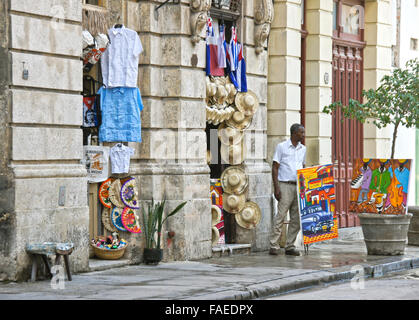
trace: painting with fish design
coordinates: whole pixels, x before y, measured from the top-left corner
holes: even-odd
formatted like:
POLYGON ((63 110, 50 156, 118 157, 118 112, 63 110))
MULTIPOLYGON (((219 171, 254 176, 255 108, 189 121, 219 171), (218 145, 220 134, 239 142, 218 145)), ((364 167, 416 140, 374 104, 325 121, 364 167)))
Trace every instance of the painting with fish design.
POLYGON ((397 214, 406 214, 409 182, 411 163, 411 159, 356 159, 354 163, 352 181, 351 181, 350 204, 349 211, 357 213, 397 214))

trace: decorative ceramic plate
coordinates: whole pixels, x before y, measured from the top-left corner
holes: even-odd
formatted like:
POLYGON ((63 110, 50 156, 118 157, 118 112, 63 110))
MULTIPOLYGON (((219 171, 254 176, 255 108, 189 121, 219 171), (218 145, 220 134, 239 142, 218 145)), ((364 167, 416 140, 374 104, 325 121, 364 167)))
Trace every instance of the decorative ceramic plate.
POLYGON ((111 232, 115 232, 117 231, 116 227, 112 224, 110 215, 111 213, 111 209, 109 208, 104 208, 104 210, 102 212, 102 223, 106 230, 110 231, 111 232))
POLYGON ((123 203, 128 207, 134 209, 139 209, 138 195, 138 191, 135 178, 131 178, 124 183, 123 184, 121 188, 120 196, 123 203))
POLYGON ((102 183, 99 189, 99 199, 100 201, 105 207, 110 208, 112 207, 112 203, 109 197, 109 189, 112 183, 112 179, 110 178, 109 178, 102 183))
POLYGON ((124 226, 122 222, 122 213, 124 209, 123 208, 115 207, 113 208, 111 215, 111 220, 113 224, 118 230, 123 231, 127 231, 124 226))
POLYGON ((122 215, 122 223, 127 231, 131 232, 132 233, 141 233, 142 231, 140 225, 139 217, 136 209, 132 209, 132 208, 127 207, 123 210, 122 215))

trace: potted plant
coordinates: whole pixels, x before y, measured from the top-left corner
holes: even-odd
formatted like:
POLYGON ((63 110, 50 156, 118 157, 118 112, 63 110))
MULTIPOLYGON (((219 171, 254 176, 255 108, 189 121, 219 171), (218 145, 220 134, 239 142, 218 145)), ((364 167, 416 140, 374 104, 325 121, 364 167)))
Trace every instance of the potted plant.
POLYGON ((178 212, 185 206, 187 202, 184 202, 179 205, 172 211, 165 216, 164 217, 164 212, 166 200, 155 203, 153 199, 152 202, 148 204, 147 213, 144 208, 142 208, 143 220, 144 224, 145 244, 143 255, 144 261, 147 264, 158 264, 162 259, 163 250, 161 247, 161 234, 162 228, 166 220, 170 217, 174 215, 178 212))
MULTIPOLYGON (((341 109, 344 117, 355 119, 363 123, 372 121, 377 128, 382 128, 388 125, 393 125, 392 143, 391 150, 391 159, 394 159, 395 147, 398 129, 402 125, 408 128, 416 126, 419 115, 419 61, 416 59, 407 62, 405 69, 395 68, 392 73, 383 77, 381 81, 380 85, 377 89, 363 90, 362 97, 366 98, 366 102, 362 103, 356 100, 350 99, 347 106, 343 106, 341 102, 335 102, 328 106, 324 107, 323 112, 329 114, 339 108, 341 109)), ((357 214, 360 219, 368 254, 379 255, 395 255, 404 254, 411 214, 382 214, 361 213, 357 214)))

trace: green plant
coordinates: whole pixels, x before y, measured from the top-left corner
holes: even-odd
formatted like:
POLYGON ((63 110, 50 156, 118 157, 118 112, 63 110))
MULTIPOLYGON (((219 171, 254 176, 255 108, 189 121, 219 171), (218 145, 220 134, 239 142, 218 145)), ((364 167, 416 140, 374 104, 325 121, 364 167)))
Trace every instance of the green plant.
POLYGON ((154 248, 161 249, 161 231, 164 224, 166 220, 170 217, 174 215, 178 212, 185 206, 187 202, 184 202, 177 206, 174 210, 169 213, 163 218, 164 214, 164 210, 166 202, 166 200, 155 203, 153 199, 151 203, 152 204, 148 203, 147 213, 143 206, 142 211, 144 226, 144 232, 146 240, 145 248, 154 248))
POLYGON ((329 114, 334 111, 339 107, 342 110, 344 117, 358 120, 363 123, 372 121, 377 128, 385 127, 390 124, 394 125, 392 138, 391 157, 393 160, 397 135, 400 124, 408 128, 416 126, 419 115, 419 61, 415 59, 407 62, 406 69, 395 68, 392 73, 383 77, 378 88, 362 92, 362 97, 366 97, 366 102, 361 104, 358 100, 349 99, 348 106, 343 106, 340 101, 332 103, 331 105, 324 107, 323 112, 329 114))

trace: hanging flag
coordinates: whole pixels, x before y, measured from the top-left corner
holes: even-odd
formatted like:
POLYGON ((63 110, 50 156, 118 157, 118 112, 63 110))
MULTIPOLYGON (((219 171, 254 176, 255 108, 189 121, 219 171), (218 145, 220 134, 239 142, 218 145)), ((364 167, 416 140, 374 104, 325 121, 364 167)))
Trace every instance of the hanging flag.
POLYGON ((226 50, 225 31, 225 26, 224 24, 220 24, 219 27, 218 47, 218 67, 221 68, 226 68, 226 50))
POLYGON ((227 48, 227 72, 229 75, 231 81, 239 92, 247 92, 246 64, 243 55, 243 46, 237 42, 237 35, 235 27, 233 25, 232 30, 232 37, 229 44, 227 48))
POLYGON ((206 74, 209 76, 224 76, 224 67, 219 67, 218 58, 219 53, 218 50, 218 42, 219 42, 218 38, 215 34, 214 29, 212 23, 212 19, 209 17, 207 21, 207 25, 206 48, 206 74))

